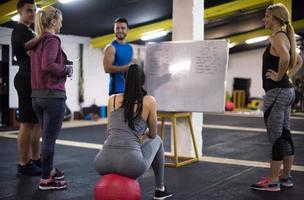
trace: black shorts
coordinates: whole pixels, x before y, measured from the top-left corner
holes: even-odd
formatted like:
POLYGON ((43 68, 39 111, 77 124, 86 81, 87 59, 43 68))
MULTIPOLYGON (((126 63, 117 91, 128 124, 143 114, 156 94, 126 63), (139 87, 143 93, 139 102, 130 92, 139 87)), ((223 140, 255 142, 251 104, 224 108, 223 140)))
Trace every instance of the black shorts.
POLYGON ((19 114, 19 118, 20 122, 25 123, 38 123, 38 119, 34 111, 32 106, 31 91, 31 83, 30 76, 25 75, 21 75, 17 73, 14 79, 14 85, 17 91, 18 97, 19 114))

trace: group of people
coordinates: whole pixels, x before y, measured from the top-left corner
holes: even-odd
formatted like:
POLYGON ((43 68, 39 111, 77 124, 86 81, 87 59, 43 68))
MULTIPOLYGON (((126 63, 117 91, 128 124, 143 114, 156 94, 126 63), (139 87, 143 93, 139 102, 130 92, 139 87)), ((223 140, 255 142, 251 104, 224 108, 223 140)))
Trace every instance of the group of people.
MULTIPOLYGON (((20 67, 14 82, 18 93, 20 114, 20 126, 18 139, 19 155, 18 174, 33 175, 41 175, 39 186, 42 190, 66 188, 67 184, 64 180, 64 172, 53 167, 54 149, 56 140, 62 125, 66 99, 65 86, 66 77, 71 76, 72 70, 66 55, 62 49, 60 39, 56 34, 60 32, 62 24, 62 14, 60 10, 50 6, 41 10, 36 14, 36 8, 34 0, 19 0, 17 8, 21 18, 12 35, 12 46, 20 67), (40 131, 42 136, 41 153, 40 159, 39 146, 40 131), (29 27, 35 22, 35 34, 29 27)), ((97 172, 101 175, 115 173, 136 179, 145 173, 152 166, 155 176, 156 187, 154 199, 165 199, 172 196, 165 185, 164 180, 164 147, 161 139, 157 134, 157 103, 154 97, 149 95, 144 88, 145 76, 143 69, 138 65, 133 57, 132 47, 125 40, 128 30, 128 21, 123 18, 118 18, 114 24, 114 31, 116 39, 105 48, 103 64, 105 72, 110 74, 108 110, 108 125, 107 130, 108 136, 94 162, 97 172), (146 136, 143 142, 141 139, 144 134, 146 136)), ((290 173, 295 151, 290 132, 290 109, 295 97, 293 85, 289 80, 298 70, 302 64, 302 59, 295 53, 295 45, 294 32, 289 20, 289 12, 283 4, 274 4, 267 8, 264 20, 265 28, 272 30, 270 42, 263 55, 263 86, 266 93, 264 115, 270 146, 271 159, 270 164, 270 175, 250 187, 256 190, 279 191, 281 186, 292 188, 293 184, 290 173), (280 170, 283 163, 284 169, 280 170)))
MULTIPOLYGON (((19 175, 41 176, 39 189, 44 190, 63 189, 67 187, 63 171, 53 167, 53 163, 56 140, 60 132, 64 116, 66 96, 65 87, 66 78, 72 75, 73 69, 62 48, 60 39, 56 34, 60 32, 62 25, 62 14, 59 9, 49 6, 37 12, 34 0, 18 0, 17 9, 20 16, 20 21, 13 30, 12 37, 12 46, 19 65, 19 70, 15 77, 14 83, 18 94, 20 117, 20 125, 18 138, 19 160, 17 171, 19 175), (40 134, 42 139, 41 148, 41 154, 39 154, 39 144, 40 134), (35 33, 30 27, 35 21, 35 33)), ((145 78, 143 71, 136 63, 131 45, 124 41, 128 30, 128 21, 123 18, 119 18, 115 21, 114 30, 117 39, 106 47, 104 59, 104 69, 106 73, 110 73, 109 96, 108 115, 109 120, 108 127, 109 137, 102 151, 96 157, 95 163, 96 169, 100 174, 117 173, 134 178, 139 178, 152 164, 156 177, 156 184, 155 199, 163 199, 173 196, 164 185, 164 151, 162 142, 157 133, 156 101, 152 96, 148 96, 143 86, 145 78), (148 137, 142 145, 140 142, 140 137, 144 132, 148 137), (111 161, 114 155, 118 156, 111 161), (124 154, 123 159, 118 158, 124 154)))

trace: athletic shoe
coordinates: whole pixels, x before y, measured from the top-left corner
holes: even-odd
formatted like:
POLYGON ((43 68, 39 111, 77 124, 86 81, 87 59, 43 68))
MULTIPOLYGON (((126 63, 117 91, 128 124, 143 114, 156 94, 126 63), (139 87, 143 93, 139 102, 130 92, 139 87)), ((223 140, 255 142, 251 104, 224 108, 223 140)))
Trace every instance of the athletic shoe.
POLYGON ((33 164, 34 164, 40 168, 41 168, 41 159, 40 158, 37 160, 31 160, 33 164))
POLYGON ((267 177, 263 177, 262 180, 261 180, 255 184, 252 184, 251 187, 252 189, 257 190, 264 191, 268 191, 275 192, 280 191, 280 185, 278 181, 277 182, 271 181, 271 179, 267 177))
POLYGON ((46 183, 44 183, 40 182, 39 187, 40 190, 58 190, 65 189, 67 187, 67 183, 64 181, 57 181, 53 179, 50 182, 46 183))
POLYGON ((155 194, 153 199, 158 200, 163 200, 173 196, 173 193, 172 193, 168 191, 167 190, 166 186, 164 191, 161 191, 157 189, 155 190, 155 194))
POLYGON ((290 188, 294 186, 292 179, 291 175, 290 177, 289 175, 288 177, 284 179, 282 178, 280 178, 280 185, 283 187, 290 188))
POLYGON ((34 162, 30 161, 25 165, 23 166, 19 164, 17 166, 17 175, 21 175, 34 176, 40 176, 41 174, 41 168, 40 168, 34 164, 32 163, 34 162))
POLYGON ((50 178, 57 180, 63 180, 64 178, 64 172, 56 168, 54 168, 51 173, 51 177, 50 178))

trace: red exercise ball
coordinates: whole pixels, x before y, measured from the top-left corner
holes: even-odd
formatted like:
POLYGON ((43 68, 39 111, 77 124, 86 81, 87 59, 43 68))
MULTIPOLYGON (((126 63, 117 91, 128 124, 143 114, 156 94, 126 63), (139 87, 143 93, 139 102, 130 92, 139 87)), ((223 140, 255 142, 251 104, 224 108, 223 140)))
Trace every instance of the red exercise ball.
POLYGON ((140 187, 138 181, 135 179, 130 178, 116 174, 109 174, 102 176, 98 181, 94 189, 95 193, 95 200, 140 200, 140 187))

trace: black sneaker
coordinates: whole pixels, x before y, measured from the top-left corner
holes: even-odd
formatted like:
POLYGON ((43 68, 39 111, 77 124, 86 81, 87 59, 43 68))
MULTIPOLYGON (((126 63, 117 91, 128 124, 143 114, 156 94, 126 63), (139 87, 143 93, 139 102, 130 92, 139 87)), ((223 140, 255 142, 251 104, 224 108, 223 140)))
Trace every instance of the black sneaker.
POLYGON ((41 168, 41 159, 40 158, 37 160, 31 160, 33 163, 34 164, 40 168, 41 168))
POLYGON ((30 161, 25 165, 23 166, 19 164, 18 163, 17 170, 17 175, 21 175, 36 176, 40 176, 41 174, 41 168, 40 168, 34 164, 32 163, 34 162, 30 161))
POLYGON ((158 200, 163 200, 173 196, 173 193, 172 193, 168 191, 167 190, 166 186, 164 191, 161 191, 157 189, 155 190, 155 194, 153 199, 158 200))
POLYGON ((57 180, 63 180, 64 178, 64 172, 56 168, 55 167, 51 173, 51 178, 57 180))
POLYGON ((44 183, 40 182, 39 187, 40 190, 58 190, 65 189, 67 187, 67 183, 64 181, 57 181, 53 179, 51 179, 53 180, 47 183, 44 183))

